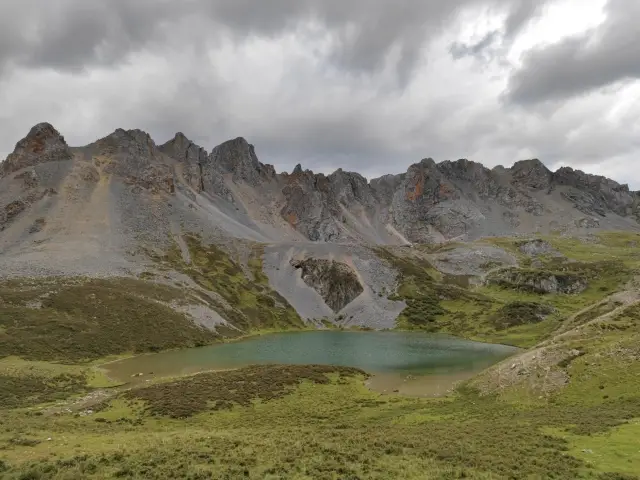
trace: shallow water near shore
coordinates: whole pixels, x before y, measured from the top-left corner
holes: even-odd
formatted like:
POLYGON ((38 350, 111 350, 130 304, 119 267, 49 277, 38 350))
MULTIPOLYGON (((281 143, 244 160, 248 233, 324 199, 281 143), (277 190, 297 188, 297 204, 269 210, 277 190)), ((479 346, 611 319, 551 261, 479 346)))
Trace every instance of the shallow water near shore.
POLYGON ((150 378, 185 375, 203 371, 231 369, 254 364, 324 364, 357 367, 374 375, 367 383, 371 389, 385 393, 396 393, 418 396, 439 396, 451 389, 455 383, 469 378, 478 372, 516 353, 519 349, 509 346, 481 343, 444 335, 415 332, 371 332, 310 331, 304 332, 270 334, 253 337, 238 342, 138 356, 103 365, 110 378, 122 382, 144 382, 150 378))

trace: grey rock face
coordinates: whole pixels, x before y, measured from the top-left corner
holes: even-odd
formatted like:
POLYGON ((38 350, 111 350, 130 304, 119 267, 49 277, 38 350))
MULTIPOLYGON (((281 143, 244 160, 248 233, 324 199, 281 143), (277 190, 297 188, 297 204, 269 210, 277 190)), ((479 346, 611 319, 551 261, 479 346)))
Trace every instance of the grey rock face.
POLYGON ((369 223, 370 219, 381 222, 387 221, 388 213, 379 212, 382 207, 374 191, 367 180, 359 174, 340 169, 328 176, 316 174, 309 170, 304 171, 298 164, 291 175, 284 174, 280 177, 285 181, 282 193, 286 202, 279 213, 294 228, 313 241, 359 241, 362 232, 357 230, 375 230, 369 223))
POLYGON ((2 230, 17 217, 29 208, 33 204, 46 197, 52 196, 58 193, 52 189, 34 187, 24 191, 22 196, 11 201, 5 205, 0 207, 0 231, 2 230))
POLYGON ((177 161, 180 166, 179 170, 184 179, 192 189, 199 193, 205 192, 209 194, 219 196, 234 204, 234 199, 232 193, 224 183, 223 175, 228 172, 224 171, 223 166, 218 162, 201 147, 191 141, 183 134, 178 132, 172 140, 159 147, 160 151, 177 161))
MULTIPOLYGON (((375 208, 375 199, 371 189, 367 180, 358 173, 348 172, 339 169, 327 177, 329 197, 333 199, 336 204, 348 207, 357 202, 362 206, 368 208, 375 208)), ((337 206, 333 203, 334 213, 339 213, 337 206)))
POLYGON ((244 138, 239 137, 233 140, 228 141, 214 148, 211 154, 210 162, 222 170, 233 174, 233 180, 237 182, 244 182, 251 186, 257 186, 261 181, 275 179, 275 170, 273 166, 260 163, 255 153, 254 146, 249 144, 244 138))
POLYGON ((370 187, 372 190, 374 196, 380 205, 390 205, 393 197, 396 191, 404 180, 405 176, 403 173, 399 175, 387 175, 374 179, 370 180, 370 187))
POLYGON ((207 151, 192 142, 183 134, 179 131, 173 139, 159 147, 161 152, 178 161, 183 167, 183 175, 188 184, 198 192, 204 191, 203 166, 207 163, 208 157, 207 151))
POLYGON ((333 241, 338 239, 340 235, 340 230, 330 212, 330 208, 325 200, 329 191, 327 178, 323 175, 314 175, 311 171, 299 172, 295 172, 286 179, 286 184, 282 190, 285 200, 285 204, 281 211, 281 216, 294 228, 312 241, 333 241))
POLYGON ((481 276, 491 270, 502 267, 511 267, 517 265, 517 260, 514 256, 499 248, 491 246, 478 246, 474 245, 473 247, 461 246, 445 252, 433 254, 430 258, 431 263, 441 272, 451 275, 476 276, 481 276))
POLYGON ((482 214, 472 203, 463 197, 461 190, 448 179, 439 169, 434 160, 429 158, 409 167, 400 186, 394 194, 391 205, 392 221, 410 242, 429 242, 433 240, 435 230, 445 238, 453 238, 464 234, 475 227, 484 218, 482 214))
POLYGON ((630 192, 628 185, 621 185, 614 181, 601 176, 591 175, 564 166, 552 175, 554 184, 568 187, 568 191, 564 193, 565 198, 574 204, 577 210, 590 215, 596 214, 603 217, 610 211, 622 216, 633 215, 637 202, 634 193, 630 192))
MULTIPOLYGON (((530 190, 540 187, 533 187, 522 180, 527 180, 533 185, 537 185, 539 181, 533 180, 534 175, 527 172, 527 168, 539 167, 535 161, 518 162, 511 170, 489 170, 481 164, 464 159, 454 162, 446 161, 436 165, 446 178, 454 183, 463 196, 474 202, 478 200, 496 202, 503 206, 513 210, 519 209, 535 215, 542 215, 543 207, 530 194, 530 190), (515 176, 509 177, 515 171, 515 176)), ((540 163, 541 169, 546 167, 540 163)))
POLYGON ((315 174, 309 170, 303 171, 300 167, 296 167, 291 175, 287 175, 282 193, 285 199, 285 204, 281 211, 282 217, 292 226, 312 241, 337 241, 349 236, 341 226, 345 222, 341 205, 353 206, 356 198, 363 193, 357 190, 359 186, 366 185, 366 180, 360 176, 352 181, 352 174, 339 171, 328 177, 322 174, 315 174))
POLYGON ((407 174, 386 176, 366 182, 360 175, 339 170, 330 176, 316 175, 297 166, 292 174, 286 176, 287 184, 283 192, 287 201, 281 213, 290 224, 309 239, 328 241, 350 240, 352 236, 346 221, 347 213, 366 218, 370 223, 390 225, 411 242, 430 242, 456 238, 465 239, 476 238, 483 232, 505 234, 536 231, 530 225, 548 225, 547 230, 558 228, 555 214, 566 218, 563 228, 601 228, 594 216, 606 217, 614 215, 629 219, 630 228, 640 228, 636 221, 640 216, 640 197, 625 186, 604 178, 564 169, 552 174, 538 159, 519 161, 510 169, 500 168, 488 169, 480 164, 463 159, 453 162, 447 161, 437 164, 430 158, 409 167, 407 174), (558 194, 567 204, 557 203, 558 194))
POLYGON ((594 229, 600 227, 600 222, 597 218, 591 217, 583 217, 576 220, 575 223, 578 228, 585 229, 594 229))
POLYGON ((17 143, 15 149, 0 166, 0 177, 21 169, 47 162, 68 160, 72 158, 72 154, 62 135, 49 123, 40 123, 32 128, 26 137, 17 143))
POLYGON ((556 256, 561 255, 555 250, 551 244, 543 240, 539 239, 534 239, 536 240, 527 241, 519 245, 519 249, 521 252, 529 256, 534 257, 544 255, 552 255, 556 256))
POLYGON ((333 261, 318 259, 308 259, 304 260, 293 260, 291 263, 293 267, 302 271, 302 277, 306 284, 317 291, 322 297, 327 305, 335 312, 339 312, 359 296, 363 293, 364 289, 355 273, 350 267, 345 264, 333 261))
POLYGON ((550 188, 553 176, 550 170, 538 159, 517 161, 511 169, 511 172, 514 184, 521 187, 536 190, 547 190, 550 188))
POLYGON ((173 193, 175 189, 172 168, 166 164, 162 154, 148 134, 140 130, 129 130, 117 129, 114 133, 86 147, 93 155, 109 158, 104 167, 104 172, 119 176, 128 183, 155 192, 163 191, 167 193, 173 193))

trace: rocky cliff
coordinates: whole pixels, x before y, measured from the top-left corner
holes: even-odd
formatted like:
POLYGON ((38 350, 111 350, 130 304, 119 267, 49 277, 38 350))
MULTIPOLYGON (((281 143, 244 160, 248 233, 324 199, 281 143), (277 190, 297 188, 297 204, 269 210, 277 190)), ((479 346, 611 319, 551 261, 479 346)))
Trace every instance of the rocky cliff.
POLYGON ((297 269, 301 270, 303 279, 307 285, 316 290, 321 296, 329 307, 336 313, 340 311, 361 294, 364 290, 355 272, 348 265, 330 260, 318 259, 307 259, 303 260, 292 261, 292 266, 297 269))

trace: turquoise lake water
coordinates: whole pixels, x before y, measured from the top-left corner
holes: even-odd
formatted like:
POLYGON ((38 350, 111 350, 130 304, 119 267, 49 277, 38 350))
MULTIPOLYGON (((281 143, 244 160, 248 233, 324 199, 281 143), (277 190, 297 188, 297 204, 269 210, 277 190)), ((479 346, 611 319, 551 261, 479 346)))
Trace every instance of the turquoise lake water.
POLYGON ((134 357, 105 365, 109 376, 119 381, 129 382, 135 374, 143 373, 141 377, 182 375, 202 371, 236 368, 253 364, 325 364, 358 367, 374 375, 372 386, 379 391, 410 389, 416 378, 440 379, 439 390, 451 384, 453 380, 463 379, 517 352, 517 348, 501 345, 480 343, 444 335, 413 332, 371 332, 309 331, 303 332, 271 334, 253 337, 243 341, 134 357))

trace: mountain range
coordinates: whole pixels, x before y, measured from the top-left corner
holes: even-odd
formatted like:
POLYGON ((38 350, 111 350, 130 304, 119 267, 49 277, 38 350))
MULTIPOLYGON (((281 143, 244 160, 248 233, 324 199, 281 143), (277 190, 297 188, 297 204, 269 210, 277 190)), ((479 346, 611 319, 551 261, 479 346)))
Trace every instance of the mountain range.
MULTIPOLYGON (((88 145, 72 148, 52 125, 43 122, 33 127, 0 166, 0 267, 3 277, 87 276, 92 277, 138 276, 154 268, 153 259, 177 245, 186 263, 191 263, 188 239, 196 236, 202 243, 218 245, 244 267, 248 253, 256 244, 263 248, 263 268, 271 288, 286 299, 304 319, 347 318, 351 323, 381 328, 390 328, 405 305, 388 299, 384 293, 394 290, 396 272, 377 252, 378 247, 400 248, 420 244, 473 241, 485 237, 541 235, 553 233, 580 236, 603 230, 640 231, 640 194, 614 181, 565 167, 553 172, 537 159, 516 162, 511 168, 497 167, 490 169, 467 159, 437 163, 429 157, 410 166, 406 173, 367 180, 361 174, 339 170, 327 176, 297 167, 290 173, 278 173, 272 165, 260 163, 254 147, 243 138, 231 139, 208 152, 181 133, 160 146, 144 131, 120 129, 88 145), (339 292, 327 292, 327 269, 339 263, 347 286, 354 277, 355 283, 339 292)), ((504 253, 485 248, 481 258, 510 264, 504 253)))

